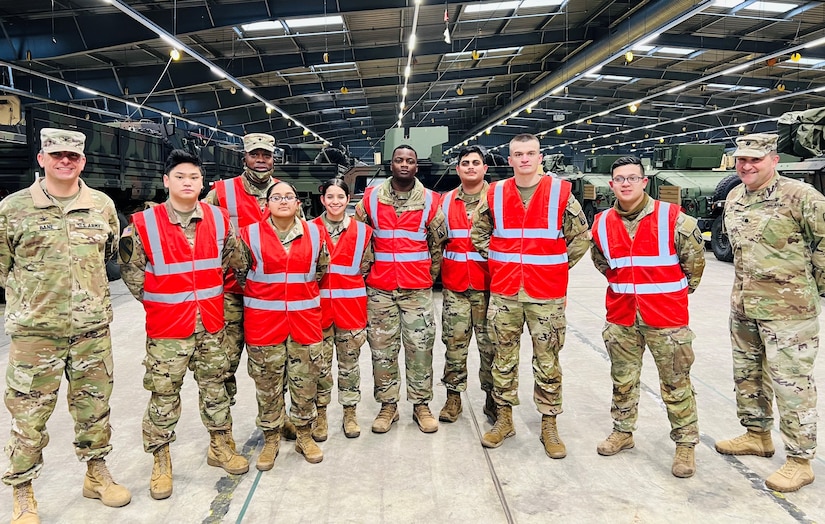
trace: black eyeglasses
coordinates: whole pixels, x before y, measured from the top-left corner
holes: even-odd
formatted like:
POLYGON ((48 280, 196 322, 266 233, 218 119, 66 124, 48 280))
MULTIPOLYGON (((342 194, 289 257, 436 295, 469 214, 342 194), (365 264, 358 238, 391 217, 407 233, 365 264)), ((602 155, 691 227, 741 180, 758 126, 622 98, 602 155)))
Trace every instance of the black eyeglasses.
POLYGON ((63 158, 67 158, 70 162, 77 162, 82 156, 81 154, 74 152, 61 151, 57 152, 52 152, 48 153, 53 159, 59 161, 63 158))
POLYGON ((283 201, 290 203, 298 198, 294 195, 271 195, 268 200, 271 202, 277 203, 283 201))
POLYGON ((639 182, 645 177, 641 176, 631 176, 627 177, 621 176, 612 177, 612 181, 621 184, 626 181, 632 184, 634 184, 639 182))

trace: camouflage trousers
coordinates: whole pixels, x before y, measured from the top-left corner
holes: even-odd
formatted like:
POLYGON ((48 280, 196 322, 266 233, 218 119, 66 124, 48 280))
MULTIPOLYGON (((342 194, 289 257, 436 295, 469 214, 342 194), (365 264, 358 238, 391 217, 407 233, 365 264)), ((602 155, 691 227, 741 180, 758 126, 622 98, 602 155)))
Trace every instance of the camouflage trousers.
POLYGON ((360 402, 361 397, 360 388, 360 372, 359 361, 361 348, 366 341, 366 329, 354 330, 340 329, 332 325, 324 330, 323 349, 323 356, 319 373, 318 387, 316 405, 324 407, 330 404, 333 385, 332 368, 333 352, 337 355, 338 371, 338 401, 344 406, 353 406, 360 402))
POLYGON ((367 338, 371 349, 374 381, 374 399, 381 403, 398 403, 400 396, 400 375, 398 358, 403 339, 407 390, 407 400, 416 404, 432 401, 433 371, 432 365, 435 336, 434 306, 431 289, 413 290, 398 289, 393 291, 380 290, 367 286, 368 302, 367 306, 368 316, 367 338))
POLYGON ((562 413, 562 372, 559 360, 559 353, 564 344, 566 329, 566 321, 564 313, 564 305, 521 302, 515 299, 494 294, 490 298, 487 318, 495 351, 492 368, 493 396, 498 405, 519 405, 518 395, 520 339, 525 321, 531 334, 533 349, 532 365, 534 380, 533 398, 539 412, 545 415, 557 415, 562 413))
POLYGON ((185 339, 159 339, 147 338, 146 353, 143 363, 146 369, 143 380, 143 386, 151 395, 143 420, 142 429, 144 451, 151 453, 163 445, 176 441, 174 429, 181 415, 181 390, 187 369, 192 370, 199 390, 199 409, 202 422, 209 431, 229 430, 232 426, 229 402, 224 383, 229 364, 222 344, 223 330, 213 334, 204 329, 185 339))
POLYGON ((239 366, 244 346, 243 315, 243 294, 224 293, 224 315, 225 319, 224 336, 224 345, 229 361, 229 368, 225 384, 226 390, 230 401, 230 405, 234 405, 237 393, 237 383, 235 375, 239 366))
POLYGON ((773 428, 773 400, 775 394, 780 420, 780 429, 787 455, 808 459, 814 458, 817 444, 817 394, 813 374, 813 369, 818 351, 819 322, 816 317, 810 319, 773 321, 749 319, 732 312, 730 318, 731 341, 733 350, 733 367, 738 417, 744 427, 766 432, 773 428))
POLYGON ((109 400, 113 385, 113 361, 109 327, 72 337, 51 338, 36 336, 12 336, 9 348, 9 363, 6 373, 5 404, 12 417, 12 430, 6 449, 10 464, 2 479, 6 485, 18 485, 37 478, 42 470, 43 462, 42 451, 50 440, 45 426, 56 406, 61 377, 65 375, 68 383, 67 398, 69 410, 75 424, 75 453, 81 461, 105 457, 111 450, 110 439, 111 433, 109 400))
POLYGON ((636 428, 640 395, 640 380, 644 350, 647 346, 657 366, 661 397, 666 409, 671 428, 670 437, 676 443, 699 443, 696 400, 690 378, 690 368, 695 359, 691 344, 695 336, 688 326, 673 328, 652 328, 638 318, 633 326, 623 326, 606 322, 602 336, 611 361, 611 378, 613 383, 611 411, 614 430, 631 434, 636 428))
POLYGON ((291 399, 289 416, 295 426, 304 426, 312 423, 316 416, 316 409, 315 405, 319 371, 322 359, 322 343, 308 344, 298 344, 290 336, 283 343, 269 346, 247 346, 249 376, 255 381, 258 407, 257 426, 263 430, 278 429, 282 428, 284 423, 284 377, 286 377, 291 399))
POLYGON ((446 348, 443 382, 448 390, 462 392, 466 390, 468 373, 467 365, 468 351, 471 338, 474 331, 480 358, 479 378, 482 391, 492 391, 493 383, 491 370, 494 353, 487 326, 487 314, 490 292, 469 289, 462 292, 456 292, 443 288, 442 329, 442 340, 446 348))

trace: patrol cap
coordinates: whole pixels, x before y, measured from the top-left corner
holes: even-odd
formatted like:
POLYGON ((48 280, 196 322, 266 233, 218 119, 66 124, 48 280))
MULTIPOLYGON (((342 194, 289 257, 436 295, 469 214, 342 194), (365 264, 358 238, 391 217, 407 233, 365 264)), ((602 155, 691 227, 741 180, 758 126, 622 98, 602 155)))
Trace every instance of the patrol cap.
POLYGON ((275 148, 275 138, 270 135, 262 133, 251 133, 243 136, 244 152, 250 152, 256 149, 263 149, 270 152, 273 152, 275 148))
POLYGON ((761 158, 777 150, 778 134, 771 134, 760 133, 758 134, 752 134, 739 137, 735 140, 737 148, 733 155, 735 157, 740 157, 761 158))
POLYGON ((41 148, 44 153, 61 152, 72 152, 84 155, 84 148, 86 137, 84 133, 76 131, 58 129, 54 128, 43 128, 40 133, 41 143, 41 148))

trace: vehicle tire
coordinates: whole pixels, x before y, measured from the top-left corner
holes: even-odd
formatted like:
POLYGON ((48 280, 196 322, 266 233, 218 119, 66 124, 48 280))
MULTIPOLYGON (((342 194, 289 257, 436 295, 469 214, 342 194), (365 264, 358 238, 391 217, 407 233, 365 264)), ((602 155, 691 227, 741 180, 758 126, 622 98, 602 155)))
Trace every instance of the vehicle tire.
POLYGON ((585 201, 582 207, 589 225, 587 226, 592 227, 593 223, 596 213, 595 205, 590 201, 585 201))
MULTIPOLYGON (((121 274, 120 267, 117 261, 117 255, 106 263, 106 270, 108 281, 114 281, 121 278, 121 274)), ((122 234, 124 229, 126 228, 129 223, 128 218, 122 213, 119 210, 117 214, 120 227, 120 233, 122 234)))
POLYGON ((733 174, 725 177, 717 184, 712 197, 712 202, 716 202, 725 200, 729 192, 735 187, 742 183, 737 174, 733 174))
POLYGON ((733 262, 733 250, 727 235, 722 229, 724 217, 724 215, 719 215, 713 222, 711 226, 711 247, 717 259, 724 262, 733 262))

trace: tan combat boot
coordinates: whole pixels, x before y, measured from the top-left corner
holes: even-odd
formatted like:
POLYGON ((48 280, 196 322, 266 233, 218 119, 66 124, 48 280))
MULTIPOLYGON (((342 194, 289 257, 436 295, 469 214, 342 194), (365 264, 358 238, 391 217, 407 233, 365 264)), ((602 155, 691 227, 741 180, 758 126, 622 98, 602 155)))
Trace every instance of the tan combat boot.
POLYGON ((439 415, 439 420, 446 422, 455 422, 462 411, 460 392, 448 390, 446 402, 439 415))
POLYGON ((317 415, 312 425, 311 436, 317 442, 322 442, 327 440, 328 436, 327 406, 317 406, 317 415))
POLYGON ((731 455, 754 455, 764 457, 772 457, 775 451, 771 436, 770 431, 759 432, 754 430, 748 429, 746 433, 730 440, 720 441, 716 442, 715 447, 716 451, 722 454, 731 455))
POLYGON ((413 419, 417 424, 420 430, 425 433, 435 433, 438 429, 438 422, 432 414, 427 404, 422 403, 414 406, 413 419))
POLYGON ((281 436, 279 430, 266 430, 263 432, 264 436, 264 444, 259 455, 256 465, 256 468, 260 471, 268 471, 273 468, 276 457, 278 456, 281 436))
POLYGON ((497 408, 491 391, 486 391, 485 406, 484 404, 483 412, 487 417, 491 424, 495 424, 496 420, 496 416, 497 408))
POLYGON ((344 433, 347 438, 356 438, 360 436, 360 428, 357 421, 356 406, 344 406, 343 425, 343 429, 344 433))
POLYGON ((555 459, 561 459, 566 457, 566 448, 563 442, 559 437, 556 424, 556 416, 548 415, 543 415, 542 418, 540 441, 543 443, 545 451, 548 457, 555 459))
POLYGON ((282 429, 282 435, 286 440, 290 440, 294 441, 296 438, 296 428, 290 419, 288 413, 285 408, 282 412, 284 421, 282 429))
POLYGON ((11 524, 39 524, 40 520, 37 511, 37 504, 35 500, 31 481, 13 487, 13 510, 11 524))
POLYGON ((672 473, 675 477, 682 478, 688 478, 693 476, 696 470, 695 459, 695 452, 693 444, 677 444, 677 445, 672 465, 672 473))
POLYGON ((382 406, 372 425, 372 433, 385 433, 389 431, 393 423, 399 420, 399 414, 397 408, 397 404, 393 403, 382 403, 382 406))
POLYGON ((512 406, 500 406, 497 411, 496 422, 489 432, 485 433, 482 438, 482 446, 489 448, 496 448, 502 445, 505 439, 515 435, 515 431, 512 420, 512 406))
POLYGON ((150 480, 150 494, 153 499, 159 500, 168 498, 172 494, 173 488, 172 466, 169 445, 165 444, 153 452, 154 461, 151 479, 150 480))
POLYGON ((103 458, 96 459, 90 459, 87 464, 87 472, 85 476, 83 487, 83 496, 89 498, 100 499, 104 505, 112 507, 119 507, 127 505, 131 500, 131 495, 128 489, 114 482, 103 458))
POLYGON ((602 442, 597 445, 597 454, 604 456, 611 456, 616 454, 623 450, 633 448, 635 444, 634 443, 632 433, 624 432, 613 430, 613 432, 602 442))
POLYGON ((311 436, 311 429, 310 425, 296 427, 297 439, 296 437, 295 451, 305 456, 306 461, 313 464, 321 462, 323 459, 323 453, 311 436))
POLYGON ((775 491, 782 492, 793 492, 813 482, 815 478, 812 468, 810 464, 810 460, 796 457, 789 456, 786 460, 786 463, 777 471, 772 474, 766 479, 765 483, 767 487, 775 491))
POLYGON ((225 430, 220 431, 210 431, 210 443, 207 454, 207 464, 215 467, 219 467, 231 474, 242 474, 248 472, 248 460, 231 449, 228 442, 228 437, 229 431, 225 430))

